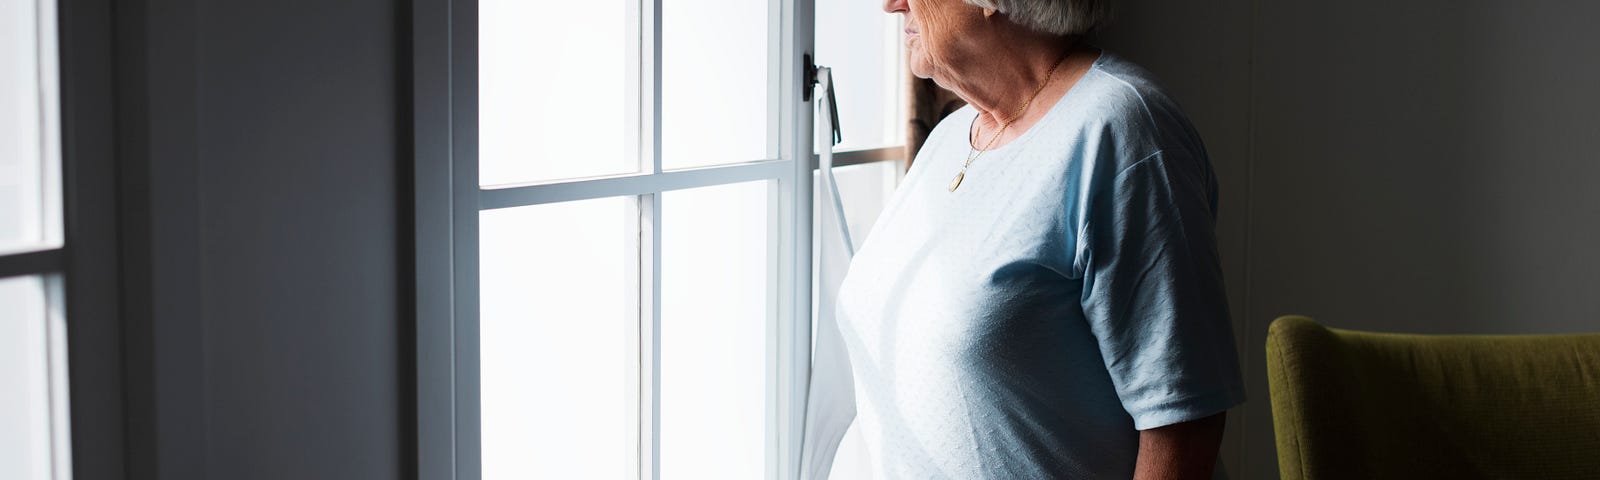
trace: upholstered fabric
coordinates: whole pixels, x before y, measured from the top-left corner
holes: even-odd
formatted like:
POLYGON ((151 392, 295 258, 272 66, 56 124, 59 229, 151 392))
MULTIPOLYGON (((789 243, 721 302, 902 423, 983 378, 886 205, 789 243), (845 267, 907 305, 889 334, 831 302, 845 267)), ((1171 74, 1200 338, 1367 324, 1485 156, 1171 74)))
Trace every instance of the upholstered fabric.
POLYGON ((1443 336, 1372 333, 1326 328, 1305 317, 1288 316, 1272 322, 1267 341, 1267 365, 1282 479, 1475 478, 1537 479, 1600 479, 1600 334, 1488 336, 1443 336))

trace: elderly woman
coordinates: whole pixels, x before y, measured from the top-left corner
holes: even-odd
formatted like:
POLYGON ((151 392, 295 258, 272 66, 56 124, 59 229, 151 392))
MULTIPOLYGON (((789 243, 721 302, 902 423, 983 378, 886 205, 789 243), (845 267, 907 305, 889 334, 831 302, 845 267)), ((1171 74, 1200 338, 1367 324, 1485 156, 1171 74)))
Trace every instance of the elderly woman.
POLYGON ((835 310, 855 374, 859 431, 881 479, 1209 478, 1221 471, 1216 461, 1226 410, 1244 400, 1214 236, 1218 185, 1200 138, 1173 100, 1140 67, 1084 43, 1081 36, 1104 18, 1107 0, 887 0, 884 10, 904 15, 911 71, 954 92, 969 103, 936 126, 851 265, 835 310))

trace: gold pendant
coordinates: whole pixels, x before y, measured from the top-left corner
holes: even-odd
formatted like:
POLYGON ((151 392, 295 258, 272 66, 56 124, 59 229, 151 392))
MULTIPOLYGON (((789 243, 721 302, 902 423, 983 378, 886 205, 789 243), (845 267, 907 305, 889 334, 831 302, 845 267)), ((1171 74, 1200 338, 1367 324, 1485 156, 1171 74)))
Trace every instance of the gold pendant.
POLYGON ((964 177, 964 172, 959 172, 953 179, 948 188, 949 192, 954 192, 961 183, 964 177))

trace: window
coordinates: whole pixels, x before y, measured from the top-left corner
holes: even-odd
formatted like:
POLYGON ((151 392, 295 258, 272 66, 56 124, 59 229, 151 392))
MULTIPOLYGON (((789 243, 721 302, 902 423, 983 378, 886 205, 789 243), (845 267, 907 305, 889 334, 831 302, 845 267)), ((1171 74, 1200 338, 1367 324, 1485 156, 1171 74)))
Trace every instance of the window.
POLYGON ((792 0, 636 0, 588 4, 581 15, 565 15, 535 3, 513 0, 437 0, 419 2, 413 12, 417 285, 418 469, 423 478, 626 478, 631 479, 790 478, 797 468, 811 326, 814 169, 812 102, 803 99, 804 60, 813 52, 836 67, 845 141, 836 160, 852 226, 867 229, 900 174, 903 145, 899 24, 869 2, 819 1, 814 13, 792 0), (853 36, 813 41, 813 23, 849 17, 853 36))
POLYGON ((63 231, 55 14, 53 1, 21 1, 0 3, 0 118, 0 479, 63 480, 71 477, 67 438, 65 328, 62 304, 63 231))

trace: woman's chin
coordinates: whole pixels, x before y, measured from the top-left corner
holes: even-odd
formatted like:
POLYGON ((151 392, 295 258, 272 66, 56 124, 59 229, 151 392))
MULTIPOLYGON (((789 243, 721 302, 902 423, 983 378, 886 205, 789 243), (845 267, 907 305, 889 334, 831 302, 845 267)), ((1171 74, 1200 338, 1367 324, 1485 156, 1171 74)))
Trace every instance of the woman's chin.
POLYGON ((931 78, 931 72, 930 63, 922 55, 918 48, 913 47, 908 53, 907 66, 910 73, 915 77, 924 79, 931 78))

